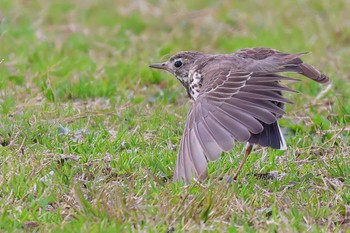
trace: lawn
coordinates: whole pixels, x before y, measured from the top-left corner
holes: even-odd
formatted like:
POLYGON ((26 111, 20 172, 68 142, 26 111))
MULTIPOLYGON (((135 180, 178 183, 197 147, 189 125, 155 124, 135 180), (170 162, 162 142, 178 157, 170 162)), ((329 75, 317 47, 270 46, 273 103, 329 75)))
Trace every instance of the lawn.
POLYGON ((346 1, 323 0, 269 1, 225 1, 95 0, 0 0, 0 232, 36 231, 41 232, 198 232, 206 231, 225 232, 350 232, 350 4, 346 1), (170 74, 149 69, 149 63, 162 61, 181 50, 198 50, 210 53, 228 53, 244 47, 272 47, 288 53, 311 52, 302 58, 317 67, 332 79, 332 87, 326 87, 305 79, 288 85, 301 93, 286 95, 296 103, 287 107, 287 115, 279 121, 287 136, 288 151, 281 151, 256 147, 247 162, 238 180, 233 182, 225 178, 234 174, 243 156, 244 145, 237 144, 236 148, 209 166, 210 177, 207 181, 186 186, 180 182, 174 183, 172 179, 178 148, 190 104, 182 85, 170 74), (276 174, 272 179, 261 178, 257 173, 276 174))

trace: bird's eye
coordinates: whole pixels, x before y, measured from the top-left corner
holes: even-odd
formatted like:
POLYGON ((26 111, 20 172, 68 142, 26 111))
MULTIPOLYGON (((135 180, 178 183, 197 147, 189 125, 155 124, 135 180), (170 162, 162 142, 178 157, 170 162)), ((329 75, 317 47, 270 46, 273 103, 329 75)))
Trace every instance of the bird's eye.
POLYGON ((174 65, 174 66, 178 68, 184 64, 179 60, 175 62, 174 65))

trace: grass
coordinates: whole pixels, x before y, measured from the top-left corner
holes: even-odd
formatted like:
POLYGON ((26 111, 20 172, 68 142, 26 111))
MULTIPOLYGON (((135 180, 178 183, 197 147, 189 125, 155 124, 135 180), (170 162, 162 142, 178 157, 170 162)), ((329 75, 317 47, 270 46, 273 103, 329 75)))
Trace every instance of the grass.
POLYGON ((349 96, 350 32, 348 13, 350 6, 346 1, 276 1, 178 1, 166 1, 58 0, 1 0, 0 5, 0 134, 0 231, 7 232, 33 231, 46 232, 114 232, 122 231, 165 232, 201 231, 252 232, 258 231, 267 232, 350 232, 350 153, 350 100, 349 96), (287 142, 290 148, 285 152, 260 148, 254 150, 237 182, 232 183, 218 179, 234 173, 242 157, 242 144, 210 165, 210 178, 202 184, 185 185, 171 182, 179 142, 189 106, 185 92, 176 79, 165 73, 150 70, 147 64, 160 61, 181 50, 198 50, 211 53, 230 52, 241 47, 272 47, 289 53, 311 51, 304 59, 318 67, 332 78, 333 84, 329 90, 318 96, 325 88, 307 80, 289 85, 303 94, 289 96, 296 104, 287 106, 287 116, 279 122, 290 133, 287 142), (264 180, 252 174, 271 172, 278 173, 278 179, 264 180))

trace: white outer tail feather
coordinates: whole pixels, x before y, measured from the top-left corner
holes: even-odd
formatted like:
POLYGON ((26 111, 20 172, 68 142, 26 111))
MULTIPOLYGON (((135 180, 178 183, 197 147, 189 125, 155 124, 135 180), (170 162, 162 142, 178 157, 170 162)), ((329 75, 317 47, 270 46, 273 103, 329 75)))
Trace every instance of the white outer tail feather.
POLYGON ((281 145, 280 150, 285 150, 287 149, 287 145, 283 134, 279 125, 280 124, 277 124, 281 138, 281 142, 280 140, 281 145))

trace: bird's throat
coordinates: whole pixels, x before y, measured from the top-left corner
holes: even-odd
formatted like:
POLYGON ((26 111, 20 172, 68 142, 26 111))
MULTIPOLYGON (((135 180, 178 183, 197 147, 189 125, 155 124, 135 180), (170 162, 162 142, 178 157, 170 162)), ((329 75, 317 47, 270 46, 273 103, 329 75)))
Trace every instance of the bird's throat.
POLYGON ((192 99, 190 87, 188 81, 188 77, 185 78, 177 76, 176 77, 183 86, 185 89, 189 98, 192 99))

